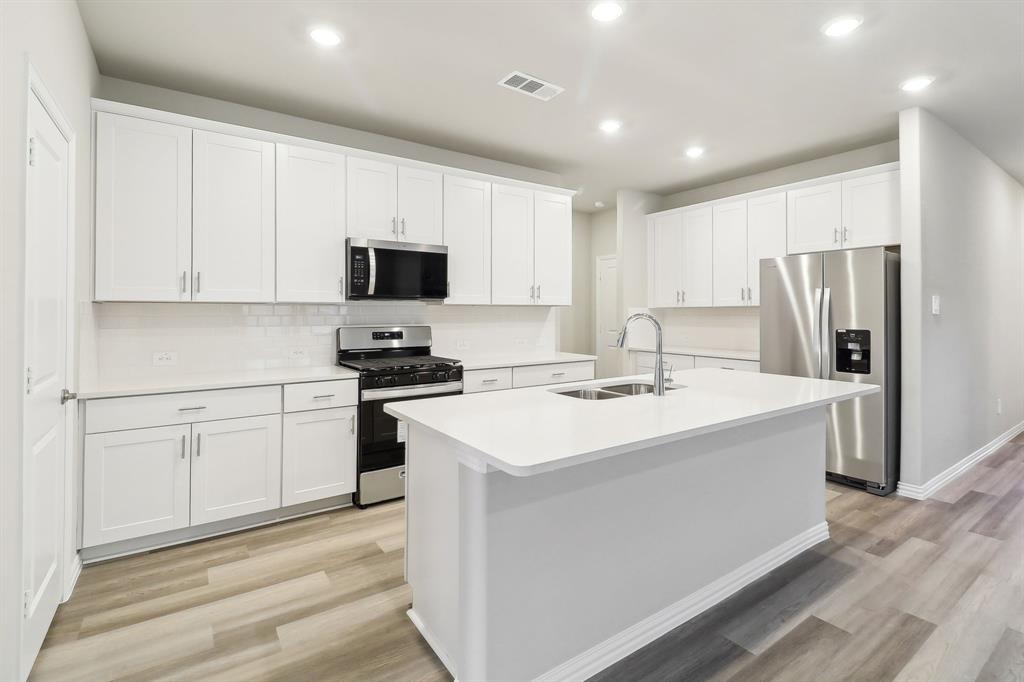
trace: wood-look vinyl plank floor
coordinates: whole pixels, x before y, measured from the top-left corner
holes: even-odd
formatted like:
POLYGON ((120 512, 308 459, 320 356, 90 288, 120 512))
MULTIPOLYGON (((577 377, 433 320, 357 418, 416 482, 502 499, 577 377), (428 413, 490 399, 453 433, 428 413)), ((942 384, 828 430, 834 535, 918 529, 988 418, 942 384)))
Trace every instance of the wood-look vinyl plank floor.
MULTIPOLYGON (((599 682, 648 682, 706 680, 741 682, 838 682, 842 680, 913 682, 1024 681, 1024 439, 1021 435, 925 501, 875 496, 831 483, 825 484, 830 538, 592 678, 599 682)), ((86 567, 71 600, 60 607, 31 675, 32 681, 245 681, 433 682, 452 679, 405 615, 412 597, 404 578, 404 505, 399 501, 361 510, 340 510, 86 567)))

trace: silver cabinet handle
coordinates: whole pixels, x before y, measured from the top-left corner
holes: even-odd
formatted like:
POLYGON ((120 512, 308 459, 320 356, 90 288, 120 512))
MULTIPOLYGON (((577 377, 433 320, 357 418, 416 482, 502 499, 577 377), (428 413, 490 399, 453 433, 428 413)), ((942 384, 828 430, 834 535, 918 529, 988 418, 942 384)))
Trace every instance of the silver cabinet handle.
POLYGON ((397 225, 396 221, 397 221, 396 217, 392 217, 392 231, 397 237, 397 225))
POLYGON ((191 411, 204 410, 208 408, 205 406, 197 406, 193 407, 186 407, 177 409, 180 412, 191 411))
POLYGON ((681 303, 681 291, 677 289, 676 294, 676 300, 677 304, 681 303))
POLYGON ((400 222, 401 222, 401 234, 404 238, 406 235, 406 219, 403 217, 400 222))
POLYGON ((745 288, 743 287, 741 287, 741 301, 745 301, 746 300, 745 295, 745 288))
POLYGON ((838 228, 834 228, 834 242, 832 243, 839 243, 839 230, 838 228))
POLYGON ((181 279, 181 293, 186 293, 187 289, 187 270, 182 272, 181 279))
POLYGON ((335 395, 336 394, 332 393, 331 394, 327 394, 317 395, 312 396, 312 399, 316 400, 323 399, 331 398, 335 396, 335 395))
POLYGON ((565 376, 566 372, 562 371, 564 372, 553 372, 550 376, 555 377, 565 376))
POLYGON ((201 445, 201 433, 197 434, 196 441, 196 458, 200 457, 201 445))
POLYGON ((686 298, 686 294, 685 290, 682 290, 681 293, 681 301, 684 305, 685 304, 686 298))
POLYGON ((194 289, 196 294, 200 293, 201 287, 200 289, 201 281, 201 273, 196 271, 195 278, 195 285, 194 289))
POLYGON ((844 243, 849 241, 849 237, 848 235, 849 231, 848 227, 844 226, 843 229, 843 239, 844 243))
POLYGON ((539 303, 541 299, 541 286, 539 283, 536 287, 536 301, 539 303))
POLYGON ((486 384, 495 383, 499 380, 496 378, 489 378, 487 379, 483 379, 481 383, 486 384))
POLYGON ((530 297, 531 301, 535 301, 535 286, 531 284, 530 291, 530 297))
POLYGON ((185 459, 186 451, 186 435, 183 434, 181 438, 181 452, 180 457, 183 461, 185 459))
POLYGON ((752 289, 748 285, 747 290, 747 301, 748 303, 752 303, 752 289))
POLYGON ((355 435, 356 431, 356 418, 354 413, 350 417, 350 433, 355 435))

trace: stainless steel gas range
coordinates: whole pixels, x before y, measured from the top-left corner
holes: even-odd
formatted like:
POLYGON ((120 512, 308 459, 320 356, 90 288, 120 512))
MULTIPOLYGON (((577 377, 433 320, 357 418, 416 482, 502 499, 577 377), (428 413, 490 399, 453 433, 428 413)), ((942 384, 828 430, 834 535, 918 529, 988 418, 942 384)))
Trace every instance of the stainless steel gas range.
POLYGON ((385 403, 463 393, 463 370, 458 360, 432 356, 430 350, 432 340, 430 326, 342 326, 337 329, 337 361, 339 365, 358 371, 360 388, 358 411, 359 441, 357 459, 357 491, 352 501, 359 507, 404 496, 405 458, 405 443, 399 441, 397 420, 383 411, 385 403))

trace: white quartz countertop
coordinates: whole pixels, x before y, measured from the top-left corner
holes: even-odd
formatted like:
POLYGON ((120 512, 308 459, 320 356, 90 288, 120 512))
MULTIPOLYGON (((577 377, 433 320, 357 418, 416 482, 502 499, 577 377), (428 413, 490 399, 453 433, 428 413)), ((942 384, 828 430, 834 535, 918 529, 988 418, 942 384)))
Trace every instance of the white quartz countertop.
POLYGON ((79 399, 92 399, 231 388, 298 383, 358 378, 358 372, 349 369, 335 366, 321 367, 231 371, 212 373, 184 373, 162 377, 150 377, 136 380, 128 379, 117 381, 101 382, 97 385, 81 389, 78 393, 79 399))
MULTIPOLYGON (((710 348, 683 346, 663 346, 663 353, 668 354, 687 355, 748 361, 759 362, 759 351, 741 350, 727 350, 710 348)), ((629 350, 636 352, 655 352, 654 346, 630 346, 629 350)))
POLYGON ((461 358, 464 369, 471 370, 488 369, 510 367, 592 361, 596 360, 597 356, 563 352, 554 352, 556 353, 512 355, 495 355, 461 358))
POLYGON ((602 400, 582 400, 555 393, 580 386, 608 385, 638 381, 651 382, 652 375, 628 377, 392 403, 385 406, 385 411, 400 419, 431 429, 465 446, 484 463, 515 476, 529 476, 685 438, 739 426, 877 392, 877 385, 832 381, 708 368, 689 370, 672 385, 682 386, 662 397, 644 395, 602 400))

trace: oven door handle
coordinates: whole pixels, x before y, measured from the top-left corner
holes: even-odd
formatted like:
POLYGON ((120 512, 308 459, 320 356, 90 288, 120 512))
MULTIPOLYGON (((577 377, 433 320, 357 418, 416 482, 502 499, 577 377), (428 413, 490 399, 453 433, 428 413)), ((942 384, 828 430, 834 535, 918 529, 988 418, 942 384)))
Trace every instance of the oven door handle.
POLYGON ((405 387, 389 389, 367 389, 361 391, 360 400, 364 402, 410 397, 427 396, 439 394, 450 394, 461 393, 463 389, 463 381, 455 381, 436 384, 412 387, 405 387))

